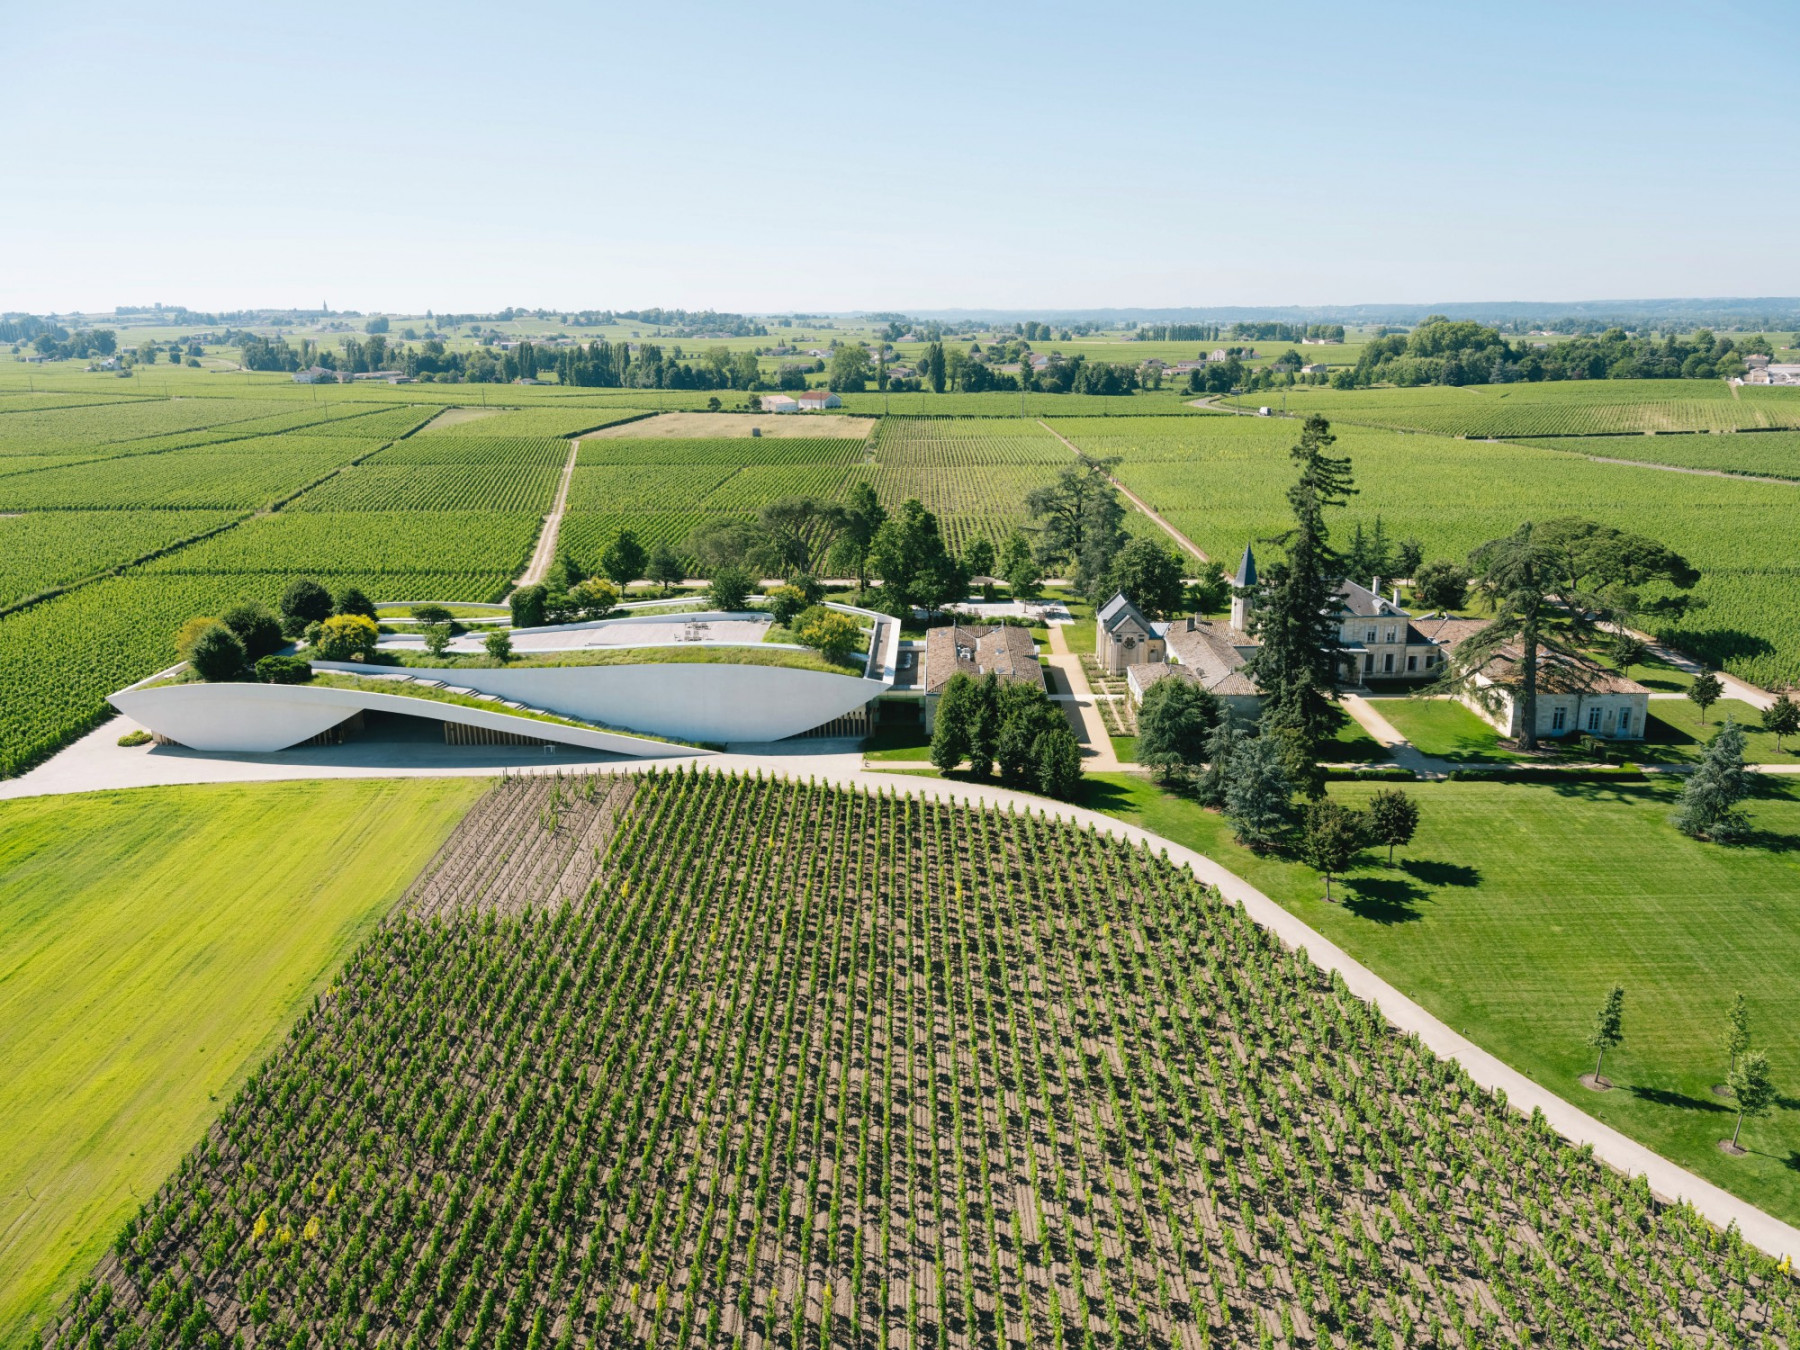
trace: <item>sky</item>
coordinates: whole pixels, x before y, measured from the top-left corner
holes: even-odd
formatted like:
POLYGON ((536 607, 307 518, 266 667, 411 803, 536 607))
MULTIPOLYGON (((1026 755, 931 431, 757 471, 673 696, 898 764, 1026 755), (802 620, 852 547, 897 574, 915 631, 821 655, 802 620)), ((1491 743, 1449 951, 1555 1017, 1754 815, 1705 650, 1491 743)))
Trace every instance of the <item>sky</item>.
POLYGON ((1800 167, 1791 132, 1800 113, 1800 22, 1791 3, 1248 4, 942 3, 804 5, 498 3, 82 6, 0 0, 0 310, 69 311, 158 302, 205 310, 287 305, 398 312, 669 306, 746 312, 1215 306, 1800 295, 1800 167))

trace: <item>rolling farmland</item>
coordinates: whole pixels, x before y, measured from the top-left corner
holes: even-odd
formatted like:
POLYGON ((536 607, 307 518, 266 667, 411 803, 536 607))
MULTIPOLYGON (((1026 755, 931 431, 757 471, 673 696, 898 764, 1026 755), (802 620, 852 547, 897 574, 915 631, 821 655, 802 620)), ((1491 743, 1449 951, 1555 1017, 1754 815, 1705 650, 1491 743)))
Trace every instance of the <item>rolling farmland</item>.
POLYGON ((1606 1344, 1796 1344, 1796 1288, 1766 1260, 1517 1115, 1149 851, 1032 816, 748 778, 656 773, 637 778, 514 779, 496 788, 166 1183, 128 1223, 47 1344, 66 1347, 241 1336, 247 1344, 642 1345, 1381 1345, 1606 1344))
MULTIPOLYGON (((1558 450, 1339 425, 1335 452, 1350 455, 1360 493, 1341 516, 1338 539, 1357 520, 1368 526, 1380 515, 1391 538, 1417 537, 1429 556, 1457 556, 1529 519, 1576 513, 1651 534, 1686 554, 1706 574, 1696 592, 1709 604, 1666 632, 1683 647, 1761 684, 1800 678, 1800 592, 1792 583, 1800 568, 1800 492, 1789 486, 1598 463, 1558 450)), ((1117 477, 1211 555, 1235 559, 1246 542, 1267 539, 1287 527, 1282 495, 1292 476, 1287 451, 1301 429, 1294 419, 1215 418, 1198 421, 1159 419, 1062 419, 1053 424, 1090 454, 1124 456, 1117 477)), ((1624 440, 1632 448, 1653 438, 1624 440)))
MULTIPOLYGON (((1335 421, 1452 436, 1499 438, 1625 434, 1672 431, 1725 431, 1768 428, 1800 428, 1800 390, 1747 386, 1734 390, 1723 381, 1675 380, 1598 380, 1478 386, 1353 390, 1302 387, 1287 391, 1287 411, 1298 416, 1317 412, 1335 421)), ((1282 391, 1266 391, 1229 399, 1234 406, 1280 405, 1282 391)))
POLYGON ((1633 437, 1566 437, 1538 440, 1520 439, 1520 443, 1567 453, 1657 463, 1678 467, 1800 480, 1800 431, 1770 431, 1751 434, 1719 435, 1694 434, 1633 437))

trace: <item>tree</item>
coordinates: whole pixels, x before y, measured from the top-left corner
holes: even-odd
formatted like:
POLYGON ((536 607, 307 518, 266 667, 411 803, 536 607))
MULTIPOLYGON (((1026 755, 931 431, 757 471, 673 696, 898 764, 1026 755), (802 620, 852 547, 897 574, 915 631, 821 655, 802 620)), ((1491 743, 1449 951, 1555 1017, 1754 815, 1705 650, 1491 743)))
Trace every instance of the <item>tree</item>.
POLYGON ((1785 750, 1785 736, 1800 734, 1800 703, 1795 700, 1790 691, 1783 690, 1769 707, 1762 710, 1761 719, 1762 728, 1776 736, 1778 750, 1785 750))
POLYGON ((1436 559, 1422 564, 1412 572, 1412 590, 1415 601, 1428 610, 1441 611, 1458 611, 1466 604, 1470 577, 1466 569, 1448 559, 1436 559))
POLYGON ((1377 516, 1371 531, 1365 531, 1360 520, 1353 527, 1348 546, 1343 558, 1345 576, 1373 587, 1379 580, 1393 575, 1393 556, 1381 517, 1377 516))
POLYGON ((1289 452, 1300 473, 1286 495, 1295 526, 1274 542, 1284 545, 1285 557, 1265 568, 1258 580, 1257 602, 1250 619, 1251 632, 1262 644, 1244 668, 1264 696, 1263 726, 1267 729, 1290 729, 1305 752, 1315 758, 1318 745, 1337 731, 1346 718, 1335 700, 1339 644, 1336 590, 1339 560, 1330 547, 1324 511, 1345 505, 1353 491, 1349 459, 1326 454, 1335 439, 1326 420, 1315 415, 1306 419, 1299 442, 1289 452))
POLYGON ((310 663, 301 658, 283 655, 268 655, 255 662, 254 671, 258 681, 271 684, 296 685, 310 682, 313 672, 310 663))
POLYGON ((1301 853, 1304 860, 1322 875, 1325 883, 1325 902, 1332 903, 1331 878, 1348 871, 1368 840, 1368 824, 1362 813, 1328 800, 1309 804, 1304 811, 1301 840, 1301 853))
POLYGON ((1710 671, 1702 671, 1693 681, 1686 692, 1686 697, 1699 709, 1702 725, 1706 724, 1708 711, 1712 705, 1719 701, 1724 692, 1722 683, 1716 674, 1710 671))
POLYGON ((853 617, 838 611, 828 610, 821 607, 805 616, 794 637, 803 645, 814 649, 831 662, 842 662, 861 644, 862 628, 853 617))
POLYGON ((517 588, 509 597, 512 625, 515 629, 539 627, 545 624, 548 589, 545 585, 538 583, 517 588))
POLYGON ((1202 686, 1173 674, 1155 681, 1145 693, 1138 715, 1137 759, 1163 781, 1195 772, 1205 760, 1209 738, 1220 717, 1220 705, 1216 697, 1202 686))
POLYGON ((1222 612, 1228 608, 1232 595, 1232 582, 1222 565, 1214 559, 1199 564, 1199 575, 1191 585, 1188 603, 1195 614, 1202 616, 1222 612))
POLYGON ((621 530, 608 545, 601 555, 600 571, 622 591, 643 576, 648 560, 648 554, 631 530, 621 530))
POLYGON ((1729 1146, 1735 1151, 1739 1148, 1738 1141, 1743 1121, 1746 1117, 1757 1117, 1767 1113, 1774 1101, 1776 1094, 1766 1055, 1763 1051, 1748 1051, 1731 1073, 1728 1083, 1738 1109, 1737 1119, 1729 1146))
POLYGON ((941 772, 947 773, 958 767, 968 756, 971 740, 976 682, 965 673, 959 672, 952 675, 940 691, 934 713, 933 732, 929 751, 931 763, 941 772))
POLYGON ((351 586, 340 592, 334 605, 337 615, 365 617, 373 621, 377 618, 376 607, 359 588, 351 586))
POLYGON ((975 683, 967 701, 968 748, 967 755, 972 775, 981 778, 989 777, 996 754, 1001 721, 998 678, 992 671, 975 683))
POLYGON ((1593 1030, 1588 1041, 1589 1046, 1597 1049, 1596 1067, 1592 1075, 1595 1086, 1606 1086, 1605 1080, 1600 1076, 1605 1051, 1623 1043, 1624 1037, 1622 1022, 1624 991, 1620 986, 1615 985, 1596 1014, 1593 1030))
POLYGON ((224 682, 236 680, 241 676, 247 663, 246 651, 241 641, 233 630, 222 622, 214 621, 196 636, 190 649, 189 663, 205 682, 224 682))
POLYGON ((373 618, 357 613, 346 613, 325 619, 320 627, 316 648, 320 659, 339 662, 362 659, 374 651, 379 637, 379 629, 373 618))
POLYGON ((452 626, 446 623, 431 623, 423 626, 422 632, 425 648, 435 658, 442 658, 453 636, 452 626))
POLYGON ((557 616, 572 621, 594 621, 606 618, 620 603, 622 590, 606 577, 589 577, 580 582, 568 592, 560 609, 565 612, 557 616))
POLYGON ((1558 569, 1560 553, 1538 537, 1529 521, 1508 536, 1485 542, 1470 555, 1482 596, 1495 613, 1492 620, 1458 645, 1439 676, 1437 688, 1456 693, 1468 693, 1487 704, 1496 700, 1495 686, 1483 684, 1476 677, 1507 648, 1516 653, 1518 711, 1522 723, 1520 741, 1526 750, 1537 749, 1537 702, 1541 668, 1546 653, 1557 659, 1572 682, 1579 684, 1589 667, 1564 632, 1579 636, 1592 629, 1581 599, 1566 593, 1566 578, 1558 569))
POLYGON ((1420 817, 1420 808, 1417 802, 1398 789, 1377 791, 1370 799, 1367 810, 1370 837, 1377 843, 1386 845, 1389 849, 1388 862, 1391 867, 1395 847, 1410 843, 1415 833, 1420 817))
POLYGON ((992 543, 985 538, 977 538, 963 552, 962 563, 971 576, 991 577, 995 575, 995 569, 997 565, 996 552, 992 543))
POLYGON ((236 634, 244 648, 247 661, 253 663, 280 650, 286 644, 280 621, 261 603, 247 602, 229 607, 219 619, 236 634))
POLYGON ((883 581, 880 605, 887 612, 903 617, 915 603, 931 608, 959 596, 967 579, 959 580, 960 570, 944 545, 936 516, 915 499, 908 499, 878 529, 870 551, 870 565, 883 581))
POLYGON ((1065 721, 1059 726, 1049 726, 1038 732, 1032 744, 1032 768, 1038 790, 1045 795, 1064 800, 1072 800, 1079 793, 1082 773, 1079 741, 1065 721))
POLYGON ((588 574, 566 546, 559 549, 546 574, 546 583, 554 591, 568 592, 585 580, 588 574))
POLYGON ((776 575, 787 576, 797 572, 810 572, 815 565, 824 561, 838 533, 844 528, 846 513, 841 506, 812 497, 788 496, 766 504, 759 513, 759 543, 750 553, 753 563, 776 575))
POLYGON ((1223 789, 1223 813, 1232 824, 1237 841, 1261 853, 1273 847, 1289 825, 1292 786, 1283 763, 1280 747, 1275 738, 1267 734, 1242 741, 1235 749, 1229 761, 1223 789))
POLYGON ((279 604, 284 633, 290 637, 298 636, 310 623, 321 622, 333 613, 332 599, 328 591, 317 582, 306 578, 299 578, 290 583, 285 590, 279 604))
POLYGON ((1118 458, 1096 459, 1083 458, 1061 471, 1055 483, 1027 493, 1026 508, 1031 519, 1041 521, 1037 558, 1041 567, 1074 565, 1074 582, 1085 593, 1103 583, 1124 540, 1124 507, 1108 473, 1118 458))
POLYGON ((997 564, 1001 576, 1005 579, 1014 600, 1025 602, 1035 599, 1040 591, 1040 571, 1029 542, 1021 532, 1015 530, 1009 535, 1002 548, 997 564))
POLYGON ((1207 738, 1205 752, 1205 769, 1195 784, 1195 795, 1203 805, 1223 809, 1226 789, 1235 756, 1248 741, 1248 733, 1226 706, 1207 738))
POLYGON ((723 567, 714 572, 709 585, 709 595, 712 603, 718 610, 734 612, 742 610, 755 586, 755 581, 748 572, 739 567, 723 567))
POLYGON ((1638 614, 1677 619, 1698 605, 1689 593, 1701 575, 1685 558, 1652 538, 1580 517, 1559 517, 1543 522, 1536 531, 1538 541, 1557 555, 1554 569, 1569 597, 1582 597, 1582 603, 1610 617, 1622 628, 1638 614), (1651 584, 1676 593, 1646 601, 1642 590, 1651 584))
POLYGON ((1723 1045, 1729 1056, 1729 1072, 1736 1072, 1738 1058, 1750 1045, 1748 1002, 1743 992, 1738 992, 1727 1016, 1723 1045))
POLYGON ((1402 578, 1413 578, 1423 562, 1423 544, 1415 538, 1408 538, 1399 545, 1394 556, 1393 567, 1395 575, 1402 578))
POLYGON ((829 388, 835 392, 862 392, 873 372, 868 349, 860 343, 846 343, 833 350, 830 360, 827 379, 829 388))
POLYGON ((503 665, 509 662, 513 655, 513 648, 509 633, 503 630, 497 630, 487 635, 483 643, 487 656, 496 663, 503 665))
POLYGON ((1168 618, 1181 604, 1186 591, 1180 561, 1171 551, 1153 539, 1139 538, 1127 543, 1114 558, 1104 589, 1123 594, 1152 618, 1168 618))
POLYGON ((431 603, 410 606, 409 614, 417 622, 423 625, 439 624, 453 625, 454 617, 450 609, 442 605, 431 603))
POLYGON ((1628 631, 1622 629, 1616 631, 1608 647, 1609 654, 1621 671, 1628 671, 1631 667, 1644 664, 1649 656, 1649 648, 1645 642, 1628 631))
POLYGON ((687 551, 698 561, 702 574, 709 576, 722 568, 743 568, 760 542, 760 532, 756 526, 747 522, 720 517, 710 520, 695 528, 686 544, 687 551))
POLYGON ((1733 842, 1750 832, 1748 818, 1736 805, 1751 793, 1751 777, 1744 765, 1744 732, 1729 718, 1709 742, 1699 766, 1685 781, 1674 824, 1689 836, 1721 843, 1733 842))
POLYGON ((685 580, 685 571, 678 557, 667 544, 663 543, 656 546, 649 556, 645 574, 648 579, 656 583, 665 595, 673 587, 685 580))
POLYGON ((834 549, 835 554, 848 563, 856 578, 858 595, 866 590, 868 560, 876 535, 888 517, 872 485, 865 480, 860 480, 851 487, 843 511, 843 520, 834 549))

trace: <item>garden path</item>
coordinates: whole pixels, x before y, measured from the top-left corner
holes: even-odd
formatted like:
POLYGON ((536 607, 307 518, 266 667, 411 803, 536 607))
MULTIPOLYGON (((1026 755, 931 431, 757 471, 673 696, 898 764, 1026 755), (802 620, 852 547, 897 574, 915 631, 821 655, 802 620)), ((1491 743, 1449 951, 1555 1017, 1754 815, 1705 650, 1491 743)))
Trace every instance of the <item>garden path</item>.
POLYGON ((1078 736, 1082 743, 1084 771, 1117 772, 1124 767, 1118 759, 1078 655, 1069 650, 1062 625, 1050 625, 1048 629, 1050 654, 1041 658, 1042 662, 1063 673, 1071 691, 1070 696, 1053 696, 1060 702, 1066 701, 1076 712, 1079 723, 1078 736))

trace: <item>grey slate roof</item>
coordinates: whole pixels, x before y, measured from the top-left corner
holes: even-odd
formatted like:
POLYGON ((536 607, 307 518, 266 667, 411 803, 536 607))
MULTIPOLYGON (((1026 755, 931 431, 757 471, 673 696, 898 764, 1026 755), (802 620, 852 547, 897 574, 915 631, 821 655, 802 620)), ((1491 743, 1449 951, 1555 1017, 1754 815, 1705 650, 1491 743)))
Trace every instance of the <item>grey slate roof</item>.
POLYGON ((1154 631, 1149 620, 1123 593, 1117 593, 1096 613, 1100 624, 1108 633, 1115 631, 1120 624, 1128 620, 1136 623, 1141 630, 1147 633, 1154 631))
POLYGON ((1233 580, 1235 585, 1240 588, 1254 586, 1257 582, 1257 569, 1251 545, 1247 543, 1236 574, 1233 580))

